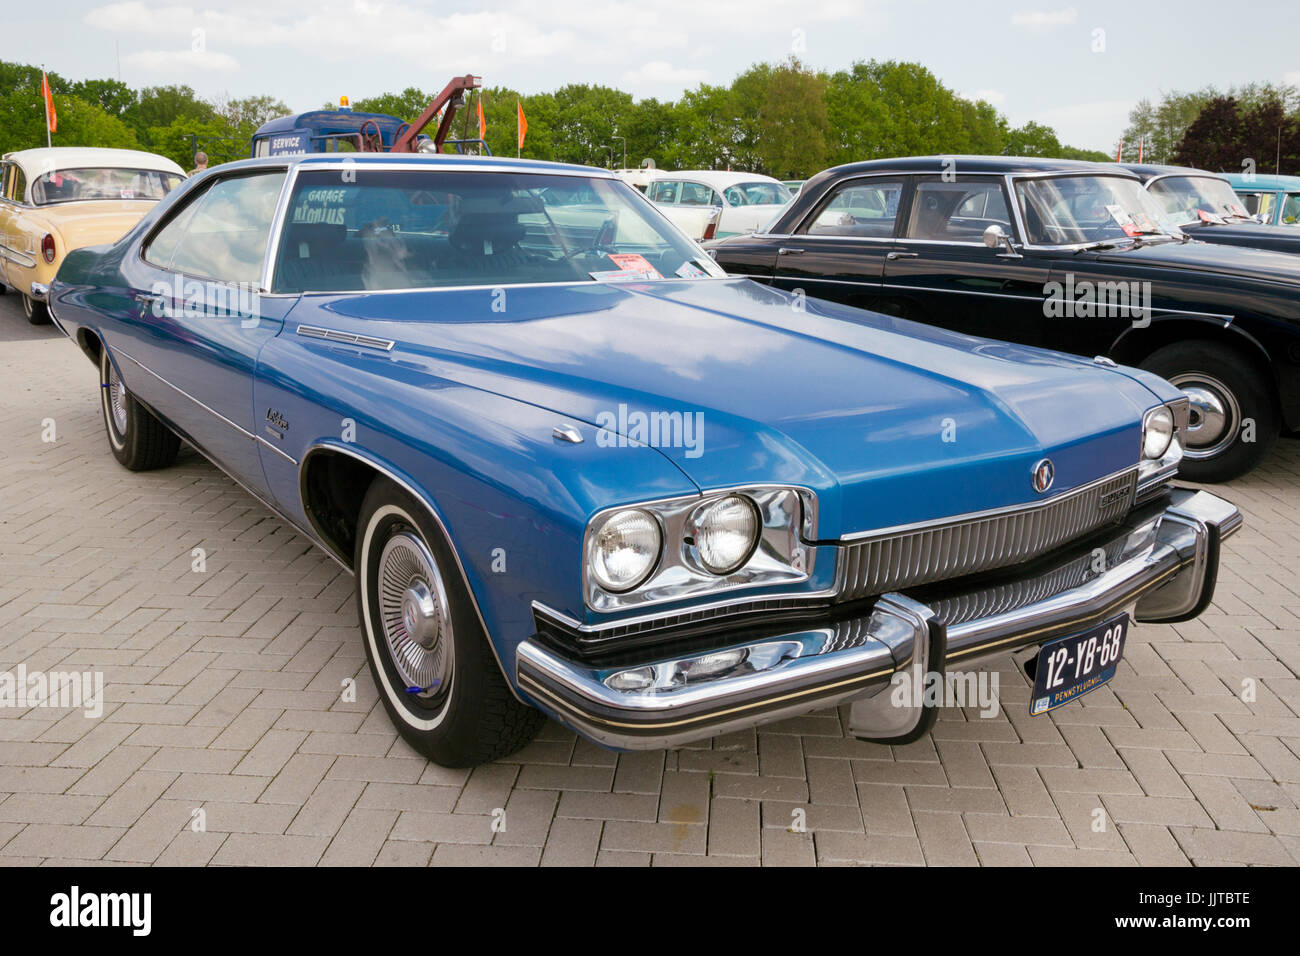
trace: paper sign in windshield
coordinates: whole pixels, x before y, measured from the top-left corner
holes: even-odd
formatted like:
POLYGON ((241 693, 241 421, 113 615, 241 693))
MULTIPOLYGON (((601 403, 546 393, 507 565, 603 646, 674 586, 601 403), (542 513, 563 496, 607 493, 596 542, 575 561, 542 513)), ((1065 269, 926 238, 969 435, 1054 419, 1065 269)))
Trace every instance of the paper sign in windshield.
POLYGON ((636 273, 642 278, 661 279, 662 275, 658 272, 652 264, 641 255, 632 253, 622 254, 609 253, 608 257, 612 263, 624 271, 636 273))

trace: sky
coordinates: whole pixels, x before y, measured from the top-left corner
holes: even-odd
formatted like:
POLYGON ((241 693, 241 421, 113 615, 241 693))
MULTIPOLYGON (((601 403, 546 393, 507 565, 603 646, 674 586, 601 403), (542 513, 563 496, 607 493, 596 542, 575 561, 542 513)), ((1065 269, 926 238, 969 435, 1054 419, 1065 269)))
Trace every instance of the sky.
POLYGON ((796 55, 812 68, 835 70, 865 59, 918 61, 963 96, 987 99, 1018 126, 1032 119, 1053 126, 1064 143, 1112 152, 1134 103, 1170 91, 1266 82, 1300 84, 1300 4, 1262 0, 1239 6, 1217 2, 1062 2, 1023 0, 615 0, 599 4, 586 0, 440 0, 212 0, 206 2, 59 0, 56 18, 47 4, 6 0, 0 59, 43 65, 72 80, 117 76, 134 87, 187 83, 205 97, 273 94, 298 112, 347 95, 354 99, 413 86, 435 93, 453 74, 478 73, 488 86, 509 86, 527 93, 545 92, 571 82, 613 85, 636 96, 670 100, 702 82, 725 85, 751 64, 796 55))

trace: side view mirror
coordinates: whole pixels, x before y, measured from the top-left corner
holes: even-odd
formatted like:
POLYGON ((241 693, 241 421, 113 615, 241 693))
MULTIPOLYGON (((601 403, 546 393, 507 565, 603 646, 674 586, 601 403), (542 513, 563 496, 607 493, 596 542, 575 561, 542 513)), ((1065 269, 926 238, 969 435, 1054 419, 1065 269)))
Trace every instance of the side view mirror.
POLYGON ((1000 225, 994 224, 987 227, 983 233, 983 243, 992 250, 1004 246, 1006 251, 1000 255, 1019 257, 1021 255, 1015 251, 1010 237, 1000 225))

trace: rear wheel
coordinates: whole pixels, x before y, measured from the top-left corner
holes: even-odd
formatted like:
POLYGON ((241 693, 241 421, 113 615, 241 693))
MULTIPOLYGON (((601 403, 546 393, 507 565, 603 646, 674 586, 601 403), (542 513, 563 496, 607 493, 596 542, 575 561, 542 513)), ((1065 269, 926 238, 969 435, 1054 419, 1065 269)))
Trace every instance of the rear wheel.
POLYGON ((391 481, 380 477, 373 482, 361 504, 355 558, 358 609, 370 669, 391 720, 410 745, 434 762, 447 767, 468 767, 507 755, 529 743, 545 720, 541 713, 515 700, 497 663, 447 540, 420 503, 391 481))
POLYGON ((24 313, 29 322, 34 325, 48 324, 50 320, 46 303, 33 299, 25 294, 21 294, 24 313))
POLYGON ((1280 432, 1280 418, 1266 372, 1229 346, 1207 341, 1192 341, 1167 346, 1156 351, 1142 363, 1142 367, 1165 378, 1184 392, 1190 400, 1189 417, 1180 475, 1193 481, 1220 482, 1237 477, 1253 469, 1269 450, 1280 432))
POLYGON ((122 465, 133 471, 149 470, 167 466, 173 463, 179 450, 180 440, 173 432, 128 392, 106 348, 100 348, 100 393, 108 440, 113 454, 122 465))

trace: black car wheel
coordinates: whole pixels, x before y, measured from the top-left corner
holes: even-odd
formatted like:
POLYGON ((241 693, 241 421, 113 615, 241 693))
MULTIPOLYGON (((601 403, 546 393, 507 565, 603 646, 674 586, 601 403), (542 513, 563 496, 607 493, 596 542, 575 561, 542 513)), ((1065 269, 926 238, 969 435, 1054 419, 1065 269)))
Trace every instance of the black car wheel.
POLYGON ((419 752, 444 767, 468 767, 508 755, 529 743, 545 720, 541 713, 516 701, 488 645, 488 639, 444 535, 423 506, 393 482, 380 477, 371 484, 360 509, 355 557, 358 608, 369 666, 385 708, 404 739, 419 752))
POLYGON ((45 303, 31 298, 25 294, 21 294, 24 313, 29 322, 34 325, 48 324, 50 320, 48 311, 45 303))
POLYGON ((179 450, 179 437, 135 399, 127 390, 105 348, 100 349, 100 394, 108 440, 113 454, 122 465, 132 471, 141 471, 165 467, 173 463, 179 450))
POLYGON ((1180 475, 1190 480, 1210 483, 1229 480, 1252 470, 1266 454, 1279 434, 1280 418, 1266 372, 1230 347, 1207 341, 1193 341, 1162 347, 1142 362, 1142 367, 1169 380, 1186 394, 1191 402, 1180 475))

